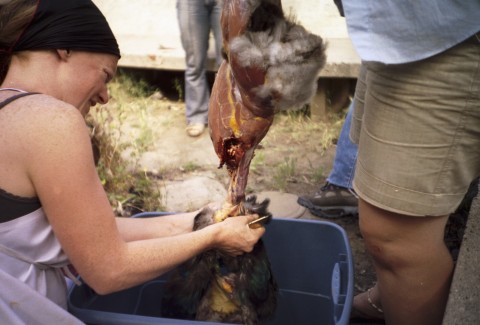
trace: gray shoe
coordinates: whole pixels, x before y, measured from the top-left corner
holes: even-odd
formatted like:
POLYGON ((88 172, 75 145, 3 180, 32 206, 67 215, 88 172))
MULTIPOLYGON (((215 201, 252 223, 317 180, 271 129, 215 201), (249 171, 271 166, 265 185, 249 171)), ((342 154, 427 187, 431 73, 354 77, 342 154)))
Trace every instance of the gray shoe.
POLYGON ((319 217, 328 218, 337 218, 349 215, 358 215, 358 200, 353 190, 335 185, 327 182, 320 190, 312 196, 300 196, 297 201, 297 203, 309 209, 312 214, 319 217))

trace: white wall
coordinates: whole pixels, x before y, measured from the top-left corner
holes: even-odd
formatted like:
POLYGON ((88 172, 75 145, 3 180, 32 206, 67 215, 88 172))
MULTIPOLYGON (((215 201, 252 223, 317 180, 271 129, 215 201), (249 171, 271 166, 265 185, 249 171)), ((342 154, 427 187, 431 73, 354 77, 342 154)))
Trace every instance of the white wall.
MULTIPOLYGON (((160 46, 166 47, 179 46, 179 33, 176 16, 175 0, 93 0, 102 11, 107 18, 117 38, 137 36, 138 37, 155 37, 159 39, 160 46)), ((292 11, 300 22, 309 30, 327 39, 332 38, 348 38, 344 19, 338 13, 337 9, 332 0, 283 0, 282 4, 285 12, 288 13, 292 11)))

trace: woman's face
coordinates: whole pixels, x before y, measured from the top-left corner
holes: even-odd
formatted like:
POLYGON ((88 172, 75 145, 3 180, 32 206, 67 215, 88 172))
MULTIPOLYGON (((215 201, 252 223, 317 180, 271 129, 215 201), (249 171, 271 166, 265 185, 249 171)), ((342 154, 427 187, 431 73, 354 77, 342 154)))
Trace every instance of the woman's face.
POLYGON ((74 51, 70 53, 70 67, 71 71, 68 83, 68 88, 64 92, 63 100, 77 107, 83 116, 87 115, 91 107, 96 105, 97 103, 104 104, 108 102, 108 93, 107 84, 114 76, 116 72, 118 57, 108 54, 74 51))

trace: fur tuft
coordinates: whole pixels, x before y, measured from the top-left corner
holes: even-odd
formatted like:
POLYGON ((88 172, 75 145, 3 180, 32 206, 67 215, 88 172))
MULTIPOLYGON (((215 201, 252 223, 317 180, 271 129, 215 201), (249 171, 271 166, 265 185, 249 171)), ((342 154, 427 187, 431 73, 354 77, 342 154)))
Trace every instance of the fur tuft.
POLYGON ((280 20, 270 29, 258 32, 247 32, 243 35, 232 40, 230 47, 231 54, 236 56, 241 66, 246 67, 258 66, 267 69, 266 82, 255 90, 257 95, 261 98, 275 98, 275 107, 276 111, 291 109, 298 109, 310 101, 316 91, 318 74, 326 63, 325 45, 321 37, 310 33, 303 27, 289 20, 280 20))

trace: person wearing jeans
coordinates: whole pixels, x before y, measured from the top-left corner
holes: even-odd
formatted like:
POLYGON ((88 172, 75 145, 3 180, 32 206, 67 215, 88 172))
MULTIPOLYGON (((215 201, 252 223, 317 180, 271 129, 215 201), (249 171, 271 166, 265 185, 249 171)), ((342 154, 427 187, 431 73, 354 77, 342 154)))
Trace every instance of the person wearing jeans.
POLYGON ((354 176, 355 167, 357 158, 358 146, 350 140, 349 135, 354 107, 354 101, 349 106, 348 112, 341 130, 337 145, 334 162, 326 183, 321 187, 319 191, 311 195, 301 196, 297 199, 299 204, 309 209, 311 213, 317 216, 325 218, 335 218, 350 215, 356 215, 358 212, 358 200, 356 195, 352 188, 352 183, 354 176))
POLYGON ((185 53, 185 61, 186 65, 185 76, 185 94, 187 134, 193 137, 201 135, 204 131, 208 120, 208 107, 210 95, 210 87, 207 79, 206 68, 210 31, 212 31, 215 41, 216 63, 218 67, 222 61, 221 49, 222 45, 222 36, 220 24, 220 20, 222 7, 220 0, 177 0, 177 15, 181 36, 181 40, 185 53))

